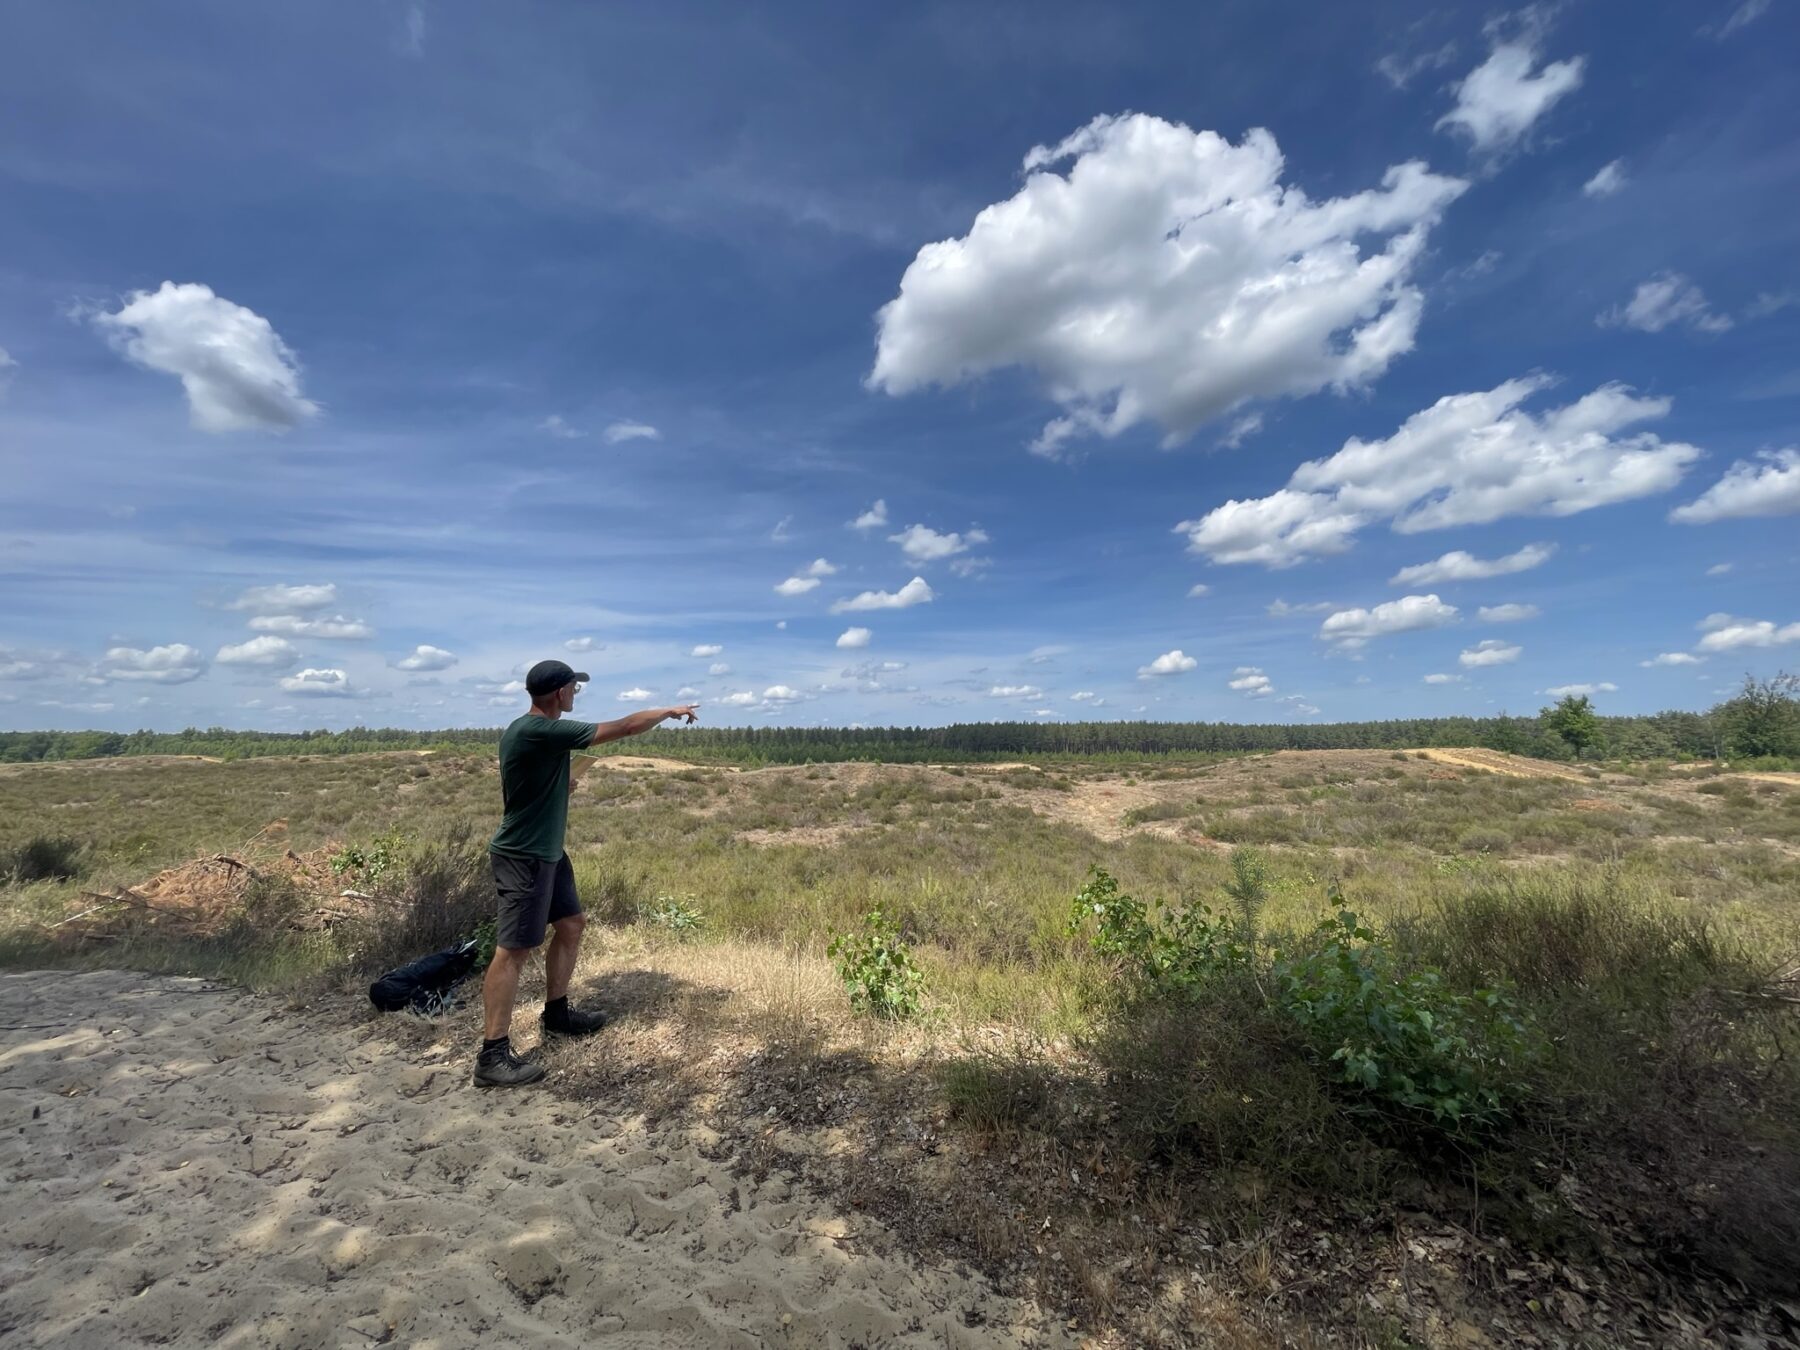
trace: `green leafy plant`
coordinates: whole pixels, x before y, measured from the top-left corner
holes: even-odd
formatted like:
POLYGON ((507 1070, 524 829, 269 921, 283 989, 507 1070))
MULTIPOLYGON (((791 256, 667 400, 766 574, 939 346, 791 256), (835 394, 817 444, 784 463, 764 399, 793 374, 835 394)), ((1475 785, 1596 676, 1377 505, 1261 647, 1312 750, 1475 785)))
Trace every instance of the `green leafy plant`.
POLYGON ((331 857, 329 864, 335 876, 346 878, 372 889, 379 886, 383 877, 400 863, 405 840, 398 832, 389 832, 378 837, 365 847, 356 845, 347 845, 331 857))
POLYGON ((657 897, 655 902, 643 910, 641 918, 647 925, 664 930, 680 940, 686 940, 697 936, 703 924, 703 916, 693 903, 694 897, 690 895, 675 896, 663 895, 657 897))
MULTIPOLYGON (((1197 902, 1172 910, 1157 899, 1150 907, 1122 892, 1116 879, 1096 865, 1073 900, 1068 928, 1072 936, 1086 930, 1090 919, 1095 924, 1088 940, 1093 951, 1117 961, 1123 971, 1157 991, 1175 993, 1192 990, 1203 981, 1231 972, 1249 971, 1253 957, 1254 938, 1246 938, 1240 925, 1197 902)), ((1253 904, 1260 904, 1262 878, 1259 870, 1245 873, 1244 884, 1253 904)))
POLYGON ((908 1018, 918 1012, 924 979, 894 921, 878 907, 866 914, 861 932, 837 935, 826 949, 848 991, 854 1011, 892 1019, 908 1018))
POLYGON ((1275 999, 1304 1032, 1315 1053, 1335 1070, 1340 1082, 1388 1104, 1426 1115, 1452 1134, 1473 1131, 1499 1123, 1525 1091, 1526 1073, 1540 1050, 1538 1038, 1509 996, 1491 988, 1463 995, 1447 987, 1436 969, 1401 970, 1388 950, 1353 912, 1345 910, 1320 925, 1307 945, 1274 963, 1275 999))

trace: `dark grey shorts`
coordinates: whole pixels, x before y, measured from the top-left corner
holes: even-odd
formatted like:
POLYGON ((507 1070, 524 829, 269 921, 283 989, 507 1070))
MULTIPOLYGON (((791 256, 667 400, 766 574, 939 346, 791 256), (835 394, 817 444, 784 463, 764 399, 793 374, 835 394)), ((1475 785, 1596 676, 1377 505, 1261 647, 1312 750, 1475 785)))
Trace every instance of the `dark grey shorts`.
POLYGON ((498 894, 496 947, 510 949, 531 949, 543 943, 548 923, 581 913, 572 867, 566 854, 554 862, 490 852, 490 860, 498 894))

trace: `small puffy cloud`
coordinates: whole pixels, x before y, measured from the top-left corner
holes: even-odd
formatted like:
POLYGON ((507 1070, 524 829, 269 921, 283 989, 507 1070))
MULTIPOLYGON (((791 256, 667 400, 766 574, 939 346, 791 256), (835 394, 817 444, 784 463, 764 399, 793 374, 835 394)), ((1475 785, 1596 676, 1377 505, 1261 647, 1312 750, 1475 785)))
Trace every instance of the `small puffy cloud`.
POLYGON ((192 425, 201 430, 215 433, 244 430, 288 430, 318 413, 318 406, 301 395, 298 361, 267 320, 249 309, 216 295, 208 286, 165 281, 157 292, 134 292, 117 312, 96 314, 93 321, 121 353, 138 365, 180 378, 188 401, 192 425))
POLYGON ((406 657, 395 663, 397 669, 412 672, 442 671, 459 663, 457 656, 447 650, 427 644, 420 644, 406 657))
POLYGON ((755 705, 758 701, 757 695, 748 691, 741 691, 725 695, 717 701, 723 706, 732 707, 746 707, 755 705))
POLYGON ((823 558, 817 558, 807 565, 799 575, 816 578, 825 578, 836 574, 841 569, 823 558))
MULTIPOLYGON (((1726 519, 1800 514, 1800 446, 1760 453, 1760 464, 1744 460, 1736 461, 1721 479, 1693 502, 1675 509, 1668 516, 1673 523, 1707 524, 1726 519)), ((1707 575, 1720 574, 1714 568, 1707 575)), ((1729 563, 1719 566, 1729 571, 1729 563)))
POLYGON ((821 583, 817 577, 801 576, 792 576, 774 586, 775 593, 785 597, 793 597, 805 594, 817 588, 821 583))
POLYGON ((802 692, 784 684, 778 684, 767 687, 763 692, 762 698, 765 703, 776 704, 783 704, 801 701, 806 697, 802 692))
POLYGON ((544 419, 538 426, 539 431, 559 439, 577 439, 585 435, 582 431, 566 422, 560 415, 552 414, 544 419))
POLYGON ((283 638, 271 635, 266 635, 253 638, 241 644, 221 646, 214 659, 218 664, 273 668, 284 668, 296 663, 300 655, 299 650, 283 638))
POLYGON ((1678 324, 1684 324, 1700 331, 1711 333, 1725 332, 1734 325, 1729 316, 1712 310, 1700 288, 1679 273, 1664 272, 1640 284, 1628 303, 1605 311, 1595 320, 1601 327, 1623 327, 1654 333, 1678 324))
POLYGON ((731 669, 730 665, 725 662, 715 662, 708 666, 708 674, 715 677, 725 675, 730 673, 731 669))
POLYGON ((1150 663, 1138 669, 1137 675, 1141 680, 1174 675, 1189 672, 1195 669, 1198 663, 1196 659, 1188 656, 1180 649, 1174 649, 1159 656, 1150 663))
POLYGON ((1238 667, 1234 672, 1234 678, 1228 682, 1228 687, 1251 697, 1262 697, 1273 693, 1275 688, 1262 669, 1253 667, 1238 667))
POLYGON ((1697 665, 1703 663, 1704 658, 1684 652, 1665 652, 1647 660, 1639 662, 1640 667, 1649 668, 1697 665))
POLYGON ((1734 570, 1735 564, 1730 562, 1723 562, 1708 567, 1703 574, 1708 577, 1719 577, 1729 574, 1734 570))
POLYGON ((889 609, 901 609, 932 601, 936 595, 922 577, 915 576, 897 592, 865 591, 853 597, 835 602, 831 607, 831 613, 854 612, 889 609))
POLYGON ((840 649, 859 649, 868 647, 872 637, 870 628, 853 626, 847 629, 837 638, 835 646, 840 649))
POLYGON ((1463 683, 1463 677, 1457 674, 1433 673, 1423 676, 1423 682, 1429 685, 1445 685, 1463 683))
POLYGON ((1043 692, 1040 688, 1029 685, 994 685, 987 690, 989 697, 1037 699, 1042 698, 1043 692))
POLYGON ((1636 424, 1668 415, 1670 400, 1637 397, 1621 385, 1606 385, 1565 406, 1534 415, 1519 405, 1550 385, 1548 377, 1532 376, 1507 382, 1489 391, 1446 396, 1407 420, 1391 437, 1366 442, 1353 436, 1335 455, 1301 464, 1285 487, 1265 498, 1229 502, 1197 520, 1183 522, 1175 528, 1188 536, 1189 550, 1219 562, 1289 566, 1308 558, 1344 552, 1358 528, 1383 517, 1401 534, 1529 515, 1565 516, 1666 491, 1702 453, 1693 445, 1662 441, 1652 433, 1620 434, 1636 424))
POLYGON ((686 699, 697 698, 701 692, 698 688, 691 686, 683 685, 676 692, 677 699, 686 699))
POLYGON ((1537 606, 1529 604, 1509 603, 1493 606, 1483 606, 1478 609, 1478 617, 1482 622, 1493 623, 1505 623, 1525 621, 1539 617, 1541 612, 1537 606))
POLYGON ((341 615, 326 617, 310 617, 292 614, 254 615, 248 622, 248 626, 255 631, 287 636, 335 640, 365 639, 374 636, 374 630, 366 622, 341 615))
POLYGON ((566 650, 577 653, 586 653, 597 649, 595 640, 590 636, 582 636, 569 639, 564 644, 566 650))
POLYGON ((1466 668, 1480 668, 1512 663, 1522 654, 1522 647, 1493 638, 1478 643, 1473 647, 1462 651, 1459 656, 1459 663, 1466 668))
POLYGON ((654 691, 638 687, 617 692, 616 701, 638 703, 645 702, 655 697, 654 691))
POLYGON ((1319 638, 1345 648, 1357 648, 1376 638, 1404 632, 1441 627, 1454 621, 1458 614, 1457 608, 1442 602, 1436 594, 1411 595, 1370 608, 1353 608, 1332 613, 1323 622, 1318 633, 1319 638))
POLYGON ((720 655, 723 650, 722 644, 697 644, 691 648, 690 656, 696 658, 710 658, 720 655))
POLYGON ((614 421, 603 430, 603 437, 608 443, 615 444, 636 440, 661 440, 661 432, 655 427, 645 423, 627 420, 614 421))
POLYGON ((1335 602, 1318 602, 1291 604, 1278 598, 1266 606, 1266 613, 1271 617, 1287 617, 1293 615, 1300 615, 1329 612, 1336 608, 1335 602))
POLYGON ((1584 195, 1594 198, 1603 198, 1615 194, 1625 186, 1628 180, 1621 160, 1615 159, 1604 166, 1591 177, 1582 187, 1584 195))
POLYGON ((234 610, 252 610, 263 613, 306 613, 330 606, 337 601, 337 586, 331 583, 290 585, 282 584, 253 587, 244 592, 225 607, 234 610))
POLYGON ((1704 635, 1698 645, 1702 651, 1715 652, 1750 647, 1768 647, 1800 641, 1800 622, 1779 626, 1771 622, 1735 618, 1728 614, 1716 613, 1703 620, 1700 626, 1704 635))
POLYGON ((889 536, 889 542, 898 543, 907 558, 917 564, 941 560, 968 551, 972 546, 988 542, 988 536, 981 529, 972 529, 963 534, 953 532, 941 533, 921 524, 912 524, 900 533, 889 536))
POLYGON ((187 644, 175 643, 146 649, 119 646, 108 649, 95 672, 102 679, 174 684, 190 682, 204 674, 206 659, 201 651, 187 644))
POLYGON ((1608 682, 1599 682, 1595 683, 1575 683, 1556 686, 1545 689, 1544 694, 1554 697, 1580 696, 1588 696, 1604 692, 1616 692, 1618 685, 1608 682))
POLYGON ((1434 125, 1467 135, 1477 153, 1502 154, 1520 143, 1551 107, 1582 84, 1585 58, 1576 57, 1538 67, 1539 54, 1534 41, 1524 38, 1496 44, 1488 58, 1457 85, 1455 106, 1434 125))
POLYGON ((1204 583, 1196 583, 1189 588, 1186 594, 1188 598, 1200 598, 1210 593, 1211 587, 1204 583))
POLYGON ((352 697, 355 692, 345 671, 338 669, 324 669, 306 668, 292 676, 282 677, 279 681, 280 688, 288 693, 312 697, 352 697))
POLYGON ((1109 439, 1151 420, 1174 442, 1248 401, 1364 387, 1413 346, 1423 301, 1411 279, 1432 225, 1468 184, 1410 162, 1388 168, 1379 188, 1317 202, 1283 179, 1284 157, 1270 132, 1252 129, 1237 146, 1220 135, 1141 114, 1098 117, 1057 145, 1030 151, 1018 193, 979 212, 966 235, 923 246, 905 271, 897 296, 879 311, 877 356, 867 384, 897 397, 931 385, 952 386, 1007 367, 1033 368, 1064 412, 1043 429, 1032 449, 1053 456, 1072 438, 1092 433, 1109 439))
POLYGON ((1100 701, 1097 694, 1093 691, 1082 690, 1072 693, 1069 697, 1071 701, 1079 702, 1096 703, 1100 701))
POLYGON ((864 531, 886 527, 889 522, 885 500, 877 499, 870 508, 848 523, 848 528, 864 531))
POLYGON ((1525 546, 1513 553, 1491 560, 1479 559, 1462 550, 1449 552, 1433 561, 1403 568, 1388 580, 1390 585, 1433 585, 1448 582, 1486 579, 1532 569, 1547 561, 1556 551, 1555 544, 1535 543, 1525 546))

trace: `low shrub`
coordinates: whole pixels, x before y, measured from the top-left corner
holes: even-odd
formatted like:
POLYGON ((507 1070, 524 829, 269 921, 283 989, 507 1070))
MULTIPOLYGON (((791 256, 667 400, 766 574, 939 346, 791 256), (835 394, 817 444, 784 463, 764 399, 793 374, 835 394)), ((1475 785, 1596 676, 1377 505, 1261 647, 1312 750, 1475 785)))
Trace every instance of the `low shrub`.
POLYGON ((683 941, 697 937, 703 925, 703 916, 693 903, 694 897, 690 895, 677 896, 663 895, 657 897, 654 903, 644 909, 641 915, 642 922, 651 927, 667 932, 678 940, 683 941))
POLYGON ((0 853, 0 883, 17 885, 46 880, 65 880, 79 877, 85 870, 82 843, 76 839, 60 836, 38 835, 0 853))
POLYGON ((827 949, 849 994, 851 1005, 855 1012, 892 1019, 902 1019, 914 1015, 919 1008, 924 979, 894 921, 878 907, 866 914, 861 932, 835 935, 827 949))

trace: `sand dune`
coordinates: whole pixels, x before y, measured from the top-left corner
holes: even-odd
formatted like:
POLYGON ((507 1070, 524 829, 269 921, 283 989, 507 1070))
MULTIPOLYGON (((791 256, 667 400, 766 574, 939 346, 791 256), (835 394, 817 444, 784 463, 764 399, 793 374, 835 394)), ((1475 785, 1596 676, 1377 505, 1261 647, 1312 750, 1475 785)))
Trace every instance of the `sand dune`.
POLYGON ((849 1221, 783 1178, 735 1177, 704 1130, 655 1132, 545 1091, 482 1094, 468 1086, 466 1058, 421 1062, 382 1040, 198 980, 107 972, 0 975, 0 1165, 9 1201, 0 1222, 0 1341, 10 1346, 449 1347, 1015 1346, 1068 1344, 1062 1324, 1033 1306, 999 1297, 967 1273, 923 1267, 889 1248, 868 1220, 849 1221))

